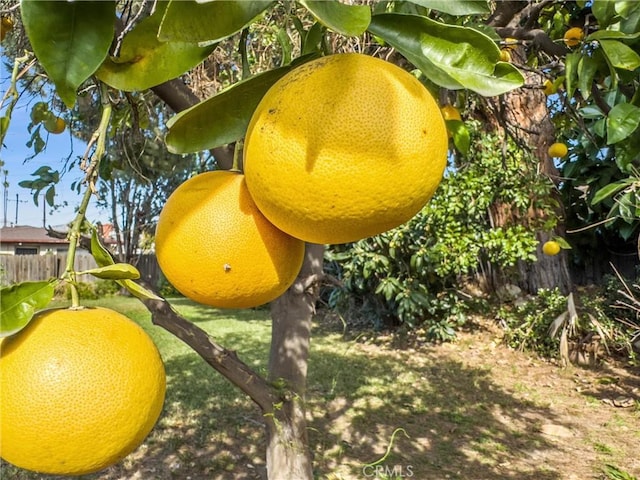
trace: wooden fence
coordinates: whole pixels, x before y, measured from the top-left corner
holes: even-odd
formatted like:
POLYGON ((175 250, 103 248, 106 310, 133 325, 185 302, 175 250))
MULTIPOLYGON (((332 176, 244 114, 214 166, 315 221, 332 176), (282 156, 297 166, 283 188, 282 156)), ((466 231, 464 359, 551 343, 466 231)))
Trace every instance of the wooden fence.
MULTIPOLYGON (((0 285, 7 285, 27 281, 38 281, 60 276, 65 270, 67 258, 66 253, 56 255, 0 255, 0 285)), ((142 281, 154 287, 158 285, 161 278, 161 273, 154 255, 141 255, 137 267, 140 271, 142 281)), ((84 271, 97 267, 95 260, 90 255, 78 255, 75 259, 75 271, 84 271)), ((81 275, 78 280, 84 282, 94 282, 98 279, 90 275, 81 275)))

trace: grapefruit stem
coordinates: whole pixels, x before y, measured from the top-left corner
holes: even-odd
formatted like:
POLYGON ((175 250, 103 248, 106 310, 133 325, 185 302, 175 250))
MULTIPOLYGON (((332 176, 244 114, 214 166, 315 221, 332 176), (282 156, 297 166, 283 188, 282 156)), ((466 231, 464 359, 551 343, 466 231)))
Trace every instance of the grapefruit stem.
MULTIPOLYGON (((20 65, 29 60, 29 54, 23 56, 15 59, 12 71, 11 82, 0 103, 0 108, 4 107, 6 101, 8 101, 3 119, 5 118, 10 122, 13 110, 13 109, 19 98, 19 94, 16 87, 17 81, 35 64, 35 59, 33 59, 20 71, 18 71, 20 65)), ((9 124, 7 123, 4 127, 0 129, 0 146, 4 144, 4 140, 9 124)))
POLYGON ((87 208, 95 189, 95 182, 98 177, 98 167, 106 149, 106 141, 112 110, 107 88, 104 83, 100 83, 102 114, 100 123, 93 135, 81 165, 85 173, 84 182, 87 186, 83 196, 76 216, 68 233, 69 245, 66 268, 63 277, 69 282, 71 294, 71 307, 76 308, 80 306, 80 302, 77 285, 75 266, 75 256, 82 226, 85 221, 87 208), (90 149, 95 142, 95 149, 89 163, 87 159, 90 149))
POLYGON ((234 146, 234 150, 232 166, 230 170, 236 172, 241 172, 240 166, 239 164, 240 152, 242 151, 243 147, 243 142, 242 140, 238 140, 235 144, 234 146))

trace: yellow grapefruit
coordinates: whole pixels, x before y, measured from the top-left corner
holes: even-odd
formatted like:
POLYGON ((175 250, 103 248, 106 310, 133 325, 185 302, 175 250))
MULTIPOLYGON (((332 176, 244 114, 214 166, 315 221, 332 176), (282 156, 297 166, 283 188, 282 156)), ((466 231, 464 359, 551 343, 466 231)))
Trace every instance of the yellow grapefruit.
POLYGON ((560 142, 556 142, 549 147, 548 151, 548 155, 551 157, 561 158, 565 157, 568 153, 568 148, 565 143, 560 142))
POLYGON ((115 311, 102 308, 84 308, 76 310, 64 309, 47 310, 40 313, 22 330, 13 336, 4 338, 0 346, 0 457, 22 468, 49 474, 78 475, 98 471, 119 461, 139 446, 153 427, 162 410, 165 392, 165 372, 160 356, 153 342, 137 324, 115 311))
POLYGON ((250 308, 266 303, 278 297, 293 283, 301 267, 304 254, 304 242, 292 237, 273 226, 259 211, 248 192, 243 174, 227 171, 215 171, 201 174, 191 178, 178 187, 168 199, 160 215, 156 232, 156 256, 161 269, 171 284, 186 297, 200 303, 223 308, 250 308))
POLYGON ((558 254, 560 252, 561 248, 558 242, 554 241, 548 241, 543 244, 543 253, 546 255, 550 256, 554 256, 558 254))
POLYGON ((458 109, 452 105, 443 105, 445 106, 441 107, 441 111, 442 115, 445 120, 453 120, 462 121, 460 113, 458 109))
POLYGON ((259 209, 276 226, 291 235, 309 242, 323 244, 352 242, 396 227, 412 218, 431 197, 441 180, 446 163, 448 144, 447 132, 439 107, 425 87, 412 75, 391 63, 366 55, 352 53, 326 56, 309 62, 291 71, 270 88, 252 116, 245 139, 244 164, 247 186, 259 209))

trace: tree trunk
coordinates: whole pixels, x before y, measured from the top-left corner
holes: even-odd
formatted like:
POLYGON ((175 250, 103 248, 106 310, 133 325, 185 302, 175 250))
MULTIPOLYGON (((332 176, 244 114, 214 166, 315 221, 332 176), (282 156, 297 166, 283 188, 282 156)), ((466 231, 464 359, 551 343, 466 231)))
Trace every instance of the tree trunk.
POLYGON ((319 292, 319 280, 322 276, 324 245, 307 244, 304 264, 293 286, 283 295, 272 303, 272 337, 269 364, 269 381, 275 388, 284 390, 283 400, 280 405, 275 405, 272 415, 267 414, 267 450, 266 455, 268 476, 269 480, 309 480, 313 479, 311 457, 309 449, 304 404, 312 317, 315 312, 315 305, 319 292))
MULTIPOLYGON (((549 146, 556 141, 555 128, 551 120, 546 102, 546 97, 541 88, 522 88, 499 97, 487 99, 485 115, 488 125, 497 130, 503 130, 515 140, 521 148, 531 151, 538 161, 538 172, 551 180, 552 195, 558 204, 555 214, 557 218, 557 226, 553 232, 537 232, 536 236, 540 241, 536 262, 519 262, 520 288, 534 295, 539 288, 551 288, 558 287, 565 295, 572 289, 571 280, 568 272, 567 255, 563 252, 555 257, 548 257, 542 253, 542 244, 554 235, 563 236, 565 232, 563 207, 558 192, 552 185, 558 185, 560 180, 558 171, 547 152, 549 146)), ((498 2, 489 23, 496 27, 501 35, 514 37, 528 42, 551 55, 558 55, 566 48, 552 43, 543 31, 530 28, 536 21, 540 9, 549 4, 550 0, 545 0, 538 2, 498 2)), ((534 70, 524 69, 525 85, 542 85, 545 78, 534 70)), ((522 45, 511 51, 511 55, 516 66, 526 64, 527 53, 522 45)), ((526 217, 522 220, 525 226, 529 220, 543 218, 544 213, 532 206, 526 217)))

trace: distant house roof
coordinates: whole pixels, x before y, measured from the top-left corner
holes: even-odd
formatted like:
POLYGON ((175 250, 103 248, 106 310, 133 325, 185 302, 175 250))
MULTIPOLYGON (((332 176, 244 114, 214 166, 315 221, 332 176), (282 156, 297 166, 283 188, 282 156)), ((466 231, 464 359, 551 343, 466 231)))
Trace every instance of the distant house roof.
POLYGON ((54 238, 48 235, 46 229, 37 227, 27 226, 14 226, 10 227, 4 227, 0 228, 0 243, 11 244, 29 243, 30 244, 61 244, 68 245, 69 241, 65 239, 54 238))

